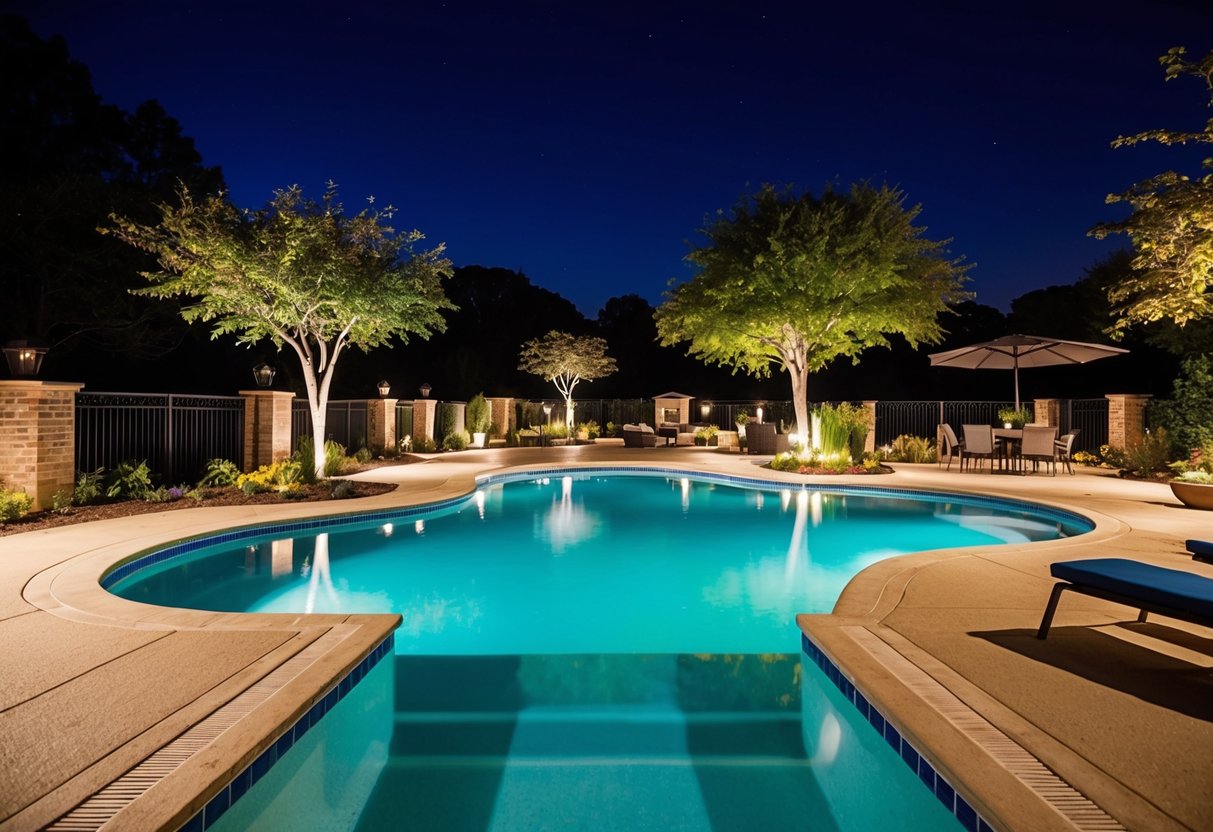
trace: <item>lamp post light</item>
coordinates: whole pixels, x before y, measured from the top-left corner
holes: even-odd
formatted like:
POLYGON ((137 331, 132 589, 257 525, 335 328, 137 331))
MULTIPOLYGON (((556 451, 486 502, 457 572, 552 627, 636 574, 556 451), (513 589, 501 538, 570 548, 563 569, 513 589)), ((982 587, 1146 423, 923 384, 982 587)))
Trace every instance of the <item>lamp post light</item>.
MULTIPOLYGON (((542 409, 544 413, 547 426, 547 434, 550 435, 550 428, 552 405, 545 402, 542 409)), ((541 439, 540 446, 546 446, 547 442, 547 439, 543 432, 543 426, 541 426, 541 439)))
POLYGON ((50 349, 42 342, 28 339, 15 339, 7 342, 2 348, 11 374, 14 378, 30 378, 35 376, 39 373, 43 359, 50 349))
POLYGON ((764 411, 763 407, 760 405, 756 407, 756 419, 759 424, 763 423, 763 419, 764 411))
POLYGON ((276 370, 267 363, 264 362, 253 368, 253 374, 256 385, 261 388, 268 388, 272 385, 276 370))
POLYGON ((390 392, 390 383, 386 380, 381 380, 377 386, 378 391, 381 398, 387 398, 390 392))
POLYGON ((422 383, 419 388, 419 391, 422 398, 428 398, 432 390, 432 386, 427 383, 422 383))

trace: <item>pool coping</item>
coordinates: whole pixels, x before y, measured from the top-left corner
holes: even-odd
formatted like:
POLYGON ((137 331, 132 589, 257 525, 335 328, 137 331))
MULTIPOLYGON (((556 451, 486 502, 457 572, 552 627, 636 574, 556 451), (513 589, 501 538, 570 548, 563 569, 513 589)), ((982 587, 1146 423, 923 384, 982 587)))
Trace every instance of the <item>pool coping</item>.
MULTIPOLYGON (((78 621, 98 624, 161 628, 210 628, 221 631, 224 627, 282 627, 286 620, 301 617, 202 613, 153 607, 115 599, 99 587, 98 578, 116 564, 161 541, 172 539, 174 535, 161 533, 139 536, 120 535, 121 540, 70 556, 31 576, 22 593, 23 597, 35 607, 78 621), (107 602, 106 598, 116 601, 117 605, 107 602)), ((1085 516, 1095 515, 1096 529, 1081 537, 1072 539, 1092 543, 1108 540, 1124 533, 1126 526, 1119 521, 1063 501, 1034 498, 1026 501, 1039 505, 1050 505, 1085 516)), ((319 514, 334 515, 349 514, 349 509, 342 505, 324 505, 322 509, 314 504, 306 507, 284 507, 278 511, 253 512, 256 516, 244 519, 254 521, 297 518, 301 516, 300 509, 308 516, 319 514)), ((839 603, 843 610, 856 605, 858 597, 870 595, 871 585, 878 584, 881 588, 874 603, 858 602, 860 607, 867 603, 870 612, 879 608, 887 580, 879 579, 872 581, 866 579, 868 569, 851 583, 860 585, 853 591, 850 584, 839 603)), ((670 470, 692 475, 719 474, 724 460, 714 454, 699 454, 694 456, 688 455, 670 470)), ((398 490, 382 497, 361 501, 360 510, 370 502, 381 508, 417 507, 421 496, 433 496, 435 489, 430 486, 420 493, 398 490)), ((453 500, 464 499, 475 489, 475 475, 465 468, 444 478, 438 490, 445 492, 446 497, 453 500)), ((375 647, 365 645, 366 649, 353 656, 343 656, 342 670, 335 672, 330 669, 325 684, 318 684, 316 679, 309 679, 312 697, 302 696, 303 704, 310 707, 328 684, 362 660, 375 647)), ((734 458, 726 470, 743 470, 751 481, 755 480, 776 487, 809 482, 816 486, 822 481, 818 478, 808 481, 796 475, 778 476, 776 472, 764 472, 755 477, 753 471, 737 465, 734 458)), ((491 464, 500 461, 499 453, 486 467, 475 466, 494 475, 516 473, 533 474, 539 460, 511 465, 491 464)), ((988 487, 976 491, 951 485, 947 487, 931 488, 932 493, 962 496, 989 495, 988 487)), ((583 461, 545 462, 541 470, 564 471, 584 465, 583 461)), ((310 620, 311 625, 331 626, 349 621, 365 624, 363 620, 374 616, 350 616, 342 618, 342 622, 310 620)), ((895 559, 902 562, 905 558, 962 556, 966 550, 946 550, 944 554, 922 553, 895 559)), ((867 485, 871 478, 860 478, 856 481, 832 477, 827 479, 827 484, 867 485)), ((157 827, 167 828, 173 822, 161 817, 157 823, 153 817, 140 815, 142 820, 153 821, 157 827)), ((627 467, 627 462, 603 459, 598 467, 627 467)), ((234 776, 248 760, 238 761, 224 767, 234 776)), ((390 632, 396 623, 379 621, 374 629, 390 632)), ((232 528, 231 518, 210 525, 218 529, 232 528)), ((890 482, 887 488, 892 491, 906 491, 905 487, 890 482)), ((238 756, 251 758, 255 751, 245 748, 238 756)), ((1035 547, 1046 547, 1062 541, 1029 544, 1035 547)), ((286 720, 279 718, 274 730, 281 730, 286 720)), ((973 802, 984 809, 979 795, 973 802)), ((839 662, 847 662, 847 656, 839 656, 839 662)), ((273 734, 262 726, 260 733, 273 734)), ((429 507, 421 506, 418 511, 429 511, 429 507)), ((1011 496, 1010 499, 1024 501, 1022 497, 1011 496)), ((891 708, 891 715, 895 716, 898 708, 891 708)), ((195 779, 193 789, 199 789, 195 779)), ((1002 821, 1001 812, 995 815, 1002 821)), ((635 456, 630 461, 639 461, 635 456)))

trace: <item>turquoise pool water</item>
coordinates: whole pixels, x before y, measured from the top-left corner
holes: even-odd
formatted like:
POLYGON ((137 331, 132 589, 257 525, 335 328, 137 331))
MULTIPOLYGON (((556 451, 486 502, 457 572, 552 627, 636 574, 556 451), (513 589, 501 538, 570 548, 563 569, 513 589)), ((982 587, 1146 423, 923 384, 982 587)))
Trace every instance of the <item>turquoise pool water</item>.
MULTIPOLYGON (((433 514, 287 538, 266 536, 204 549, 142 570, 110 587, 122 597, 159 604, 234 611, 402 613, 389 695, 393 702, 390 747, 369 795, 355 814, 345 804, 331 828, 443 830, 710 830, 772 828, 841 829, 947 829, 956 822, 813 665, 801 662, 796 613, 828 611, 855 572, 888 556, 927 549, 1049 539, 1087 530, 1074 517, 960 499, 898 499, 854 493, 742 488, 687 478, 576 474, 485 486, 464 502, 433 514)), ((263 796, 258 782, 231 815, 257 818, 257 828, 290 828, 280 785, 263 796)), ((345 770, 356 766, 347 747, 328 763, 345 770)), ((310 788, 298 799, 322 799, 310 788)))

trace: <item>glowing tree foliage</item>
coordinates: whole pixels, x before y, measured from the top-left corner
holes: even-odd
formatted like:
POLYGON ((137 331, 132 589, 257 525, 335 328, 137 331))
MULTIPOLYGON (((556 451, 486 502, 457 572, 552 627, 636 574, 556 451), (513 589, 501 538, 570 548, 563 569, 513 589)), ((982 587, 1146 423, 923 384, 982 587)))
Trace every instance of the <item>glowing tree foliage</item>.
POLYGON ((113 226, 102 230, 157 256, 162 271, 143 274, 153 284, 136 292, 155 297, 182 296, 190 301, 181 310, 186 321, 214 321, 212 337, 233 333, 241 343, 251 344, 265 338, 290 347, 301 363, 311 413, 317 470, 323 470, 327 402, 337 363, 347 345, 366 350, 413 334, 424 338, 446 327, 440 311, 453 308, 442 291, 441 280, 452 273, 442 245, 428 250, 413 250, 423 236, 419 231, 397 233, 386 223, 395 209, 365 210, 351 217, 344 213, 331 182, 321 202, 305 199, 297 186, 279 191, 264 209, 241 212, 220 195, 197 202, 183 190, 180 207, 160 205, 160 224, 148 225, 112 215, 113 226))
POLYGON ((686 256, 699 270, 698 276, 672 290, 656 313, 659 337, 665 346, 689 341, 689 354, 762 377, 776 366, 789 372, 798 433, 809 429, 807 398, 808 376, 842 355, 857 361, 861 351, 871 346, 889 346, 888 335, 901 334, 913 345, 936 342, 942 334, 937 315, 968 295, 960 290, 966 268, 945 256, 945 243, 927 240, 913 223, 920 208, 904 208, 902 191, 863 183, 842 194, 828 188, 819 199, 808 192, 798 197, 770 186, 743 197, 728 214, 721 213, 703 233, 709 241, 686 256))
MULTIPOLYGON (((1116 335, 1132 324, 1171 320, 1182 327, 1191 321, 1213 317, 1213 158, 1205 158, 1202 168, 1208 172, 1195 179, 1171 170, 1137 184, 1121 194, 1108 195, 1108 203, 1128 203, 1134 210, 1125 220, 1097 225, 1089 233, 1101 239, 1112 233, 1128 234, 1134 245, 1133 273, 1109 289, 1109 299, 1118 318, 1111 331, 1116 335)), ((1167 81, 1187 75, 1202 79, 1213 103, 1213 51, 1197 62, 1187 61, 1183 47, 1176 47, 1160 58, 1167 81)), ((1113 147, 1132 146, 1142 142, 1155 141, 1165 145, 1196 143, 1213 144, 1213 118, 1198 132, 1157 129, 1114 140, 1113 147)))
POLYGON ((590 381, 610 375, 616 370, 616 360, 606 355, 607 343, 603 338, 588 336, 577 336, 553 330, 541 339, 533 339, 523 344, 521 349, 519 369, 542 377, 547 381, 554 382, 565 401, 565 421, 571 432, 574 427, 574 411, 573 390, 581 380, 590 381))

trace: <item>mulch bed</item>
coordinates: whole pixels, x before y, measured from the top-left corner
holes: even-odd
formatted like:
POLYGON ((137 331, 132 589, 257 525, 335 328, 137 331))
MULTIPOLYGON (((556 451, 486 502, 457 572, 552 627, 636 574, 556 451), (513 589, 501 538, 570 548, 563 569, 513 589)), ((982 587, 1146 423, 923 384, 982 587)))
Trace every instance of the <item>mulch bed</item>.
MULTIPOLYGON (((275 492, 247 495, 235 488, 203 489, 203 500, 184 498, 171 502, 150 502, 139 500, 131 500, 72 507, 62 514, 47 510, 29 514, 24 518, 0 524, 0 537, 15 534, 87 522, 198 507, 256 505, 263 504, 285 504, 332 500, 332 485, 325 483, 304 487, 290 500, 275 492)), ((344 499, 373 496, 393 490, 396 486, 389 484, 361 482, 351 482, 351 489, 344 499)))

